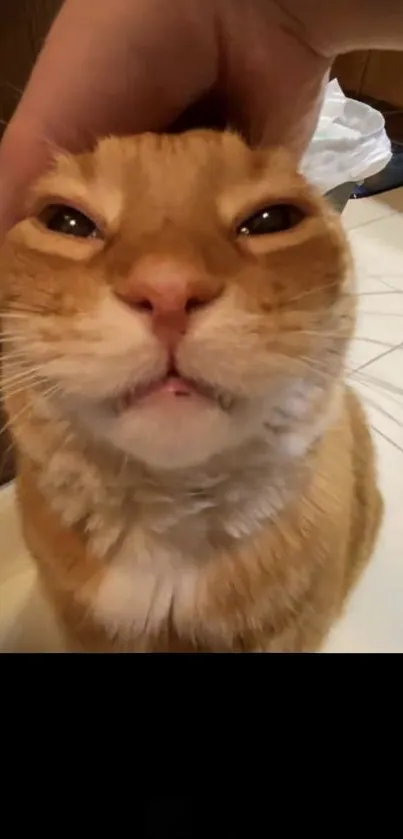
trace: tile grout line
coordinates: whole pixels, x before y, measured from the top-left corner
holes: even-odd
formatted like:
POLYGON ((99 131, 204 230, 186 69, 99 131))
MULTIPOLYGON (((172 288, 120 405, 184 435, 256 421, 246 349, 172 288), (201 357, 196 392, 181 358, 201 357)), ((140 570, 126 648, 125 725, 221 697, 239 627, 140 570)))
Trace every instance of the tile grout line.
MULTIPOLYGON (((387 283, 385 279, 381 279, 380 277, 375 276, 372 278, 383 284, 387 288, 397 293, 403 293, 403 289, 398 289, 394 286, 389 285, 389 283, 387 283)), ((396 275, 395 279, 402 279, 403 275, 396 275)), ((394 279, 393 275, 392 277, 392 281, 394 279)))
MULTIPOLYGON (((345 232, 348 234, 356 230, 360 229, 369 225, 374 224, 387 218, 390 218, 396 215, 399 215, 399 211, 391 211, 391 212, 374 219, 367 220, 351 227, 345 227, 345 232)), ((342 224, 343 222, 343 218, 341 218, 342 224)))
POLYGON ((403 342, 397 344, 393 347, 388 349, 372 359, 366 362, 362 365, 356 368, 355 368, 354 372, 359 372, 361 371, 373 363, 387 356, 395 351, 395 350, 403 348, 403 342))
POLYGON ((388 443, 400 452, 403 453, 403 449, 391 438, 389 437, 377 427, 370 423, 370 427, 380 436, 388 443))

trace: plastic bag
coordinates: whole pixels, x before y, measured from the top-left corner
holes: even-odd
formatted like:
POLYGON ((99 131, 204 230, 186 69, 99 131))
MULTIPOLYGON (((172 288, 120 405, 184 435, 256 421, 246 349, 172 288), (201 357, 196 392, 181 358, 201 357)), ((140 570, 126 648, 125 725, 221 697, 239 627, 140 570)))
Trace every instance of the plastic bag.
POLYGON ((381 113, 368 105, 346 97, 340 87, 339 82, 335 79, 327 84, 323 103, 315 133, 301 163, 301 169, 305 176, 323 192, 327 192, 344 183, 359 183, 382 170, 390 161, 392 154, 390 141, 386 133, 384 119, 381 113))

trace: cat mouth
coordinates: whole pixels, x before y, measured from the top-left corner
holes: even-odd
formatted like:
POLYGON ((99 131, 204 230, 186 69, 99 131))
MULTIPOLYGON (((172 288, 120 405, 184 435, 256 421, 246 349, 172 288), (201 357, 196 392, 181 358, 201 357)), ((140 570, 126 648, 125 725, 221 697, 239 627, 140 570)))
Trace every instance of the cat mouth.
POLYGON ((122 391, 113 401, 114 412, 119 415, 141 405, 154 398, 181 400, 199 399, 217 403, 222 410, 228 412, 233 407, 235 400, 234 396, 203 381, 185 377, 180 374, 176 368, 171 368, 164 376, 154 380, 137 384, 122 391))

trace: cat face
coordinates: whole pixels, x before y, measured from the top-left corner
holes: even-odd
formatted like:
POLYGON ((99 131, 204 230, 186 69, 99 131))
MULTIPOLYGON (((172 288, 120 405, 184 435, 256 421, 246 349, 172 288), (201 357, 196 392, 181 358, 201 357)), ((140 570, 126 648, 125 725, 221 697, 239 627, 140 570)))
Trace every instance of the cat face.
POLYGON ((199 464, 269 428, 309 418, 342 370, 345 346, 353 324, 353 302, 349 290, 347 249, 336 217, 296 173, 292 163, 280 151, 251 151, 231 133, 194 132, 173 136, 144 135, 131 138, 102 140, 91 154, 58 157, 52 170, 35 186, 25 219, 10 232, 0 257, 0 267, 5 294, 4 315, 6 377, 4 387, 7 395, 7 363, 13 372, 21 372, 31 399, 39 392, 82 433, 108 443, 125 454, 160 468, 177 468, 199 464))

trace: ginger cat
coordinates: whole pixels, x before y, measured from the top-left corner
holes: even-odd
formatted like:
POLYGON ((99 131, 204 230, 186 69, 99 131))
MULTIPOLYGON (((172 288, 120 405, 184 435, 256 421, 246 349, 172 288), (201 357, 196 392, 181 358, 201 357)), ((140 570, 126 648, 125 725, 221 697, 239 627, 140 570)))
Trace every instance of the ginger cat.
POLYGON ((98 651, 235 652, 297 652, 318 651, 371 553, 381 517, 371 441, 360 405, 344 381, 345 354, 354 326, 355 301, 349 252, 337 215, 306 183, 284 152, 251 150, 233 133, 196 131, 178 135, 103 139, 93 152, 77 156, 61 155, 33 191, 25 218, 10 232, 1 251, 4 350, 3 393, 18 456, 18 498, 25 538, 64 633, 66 650, 98 651))

